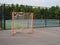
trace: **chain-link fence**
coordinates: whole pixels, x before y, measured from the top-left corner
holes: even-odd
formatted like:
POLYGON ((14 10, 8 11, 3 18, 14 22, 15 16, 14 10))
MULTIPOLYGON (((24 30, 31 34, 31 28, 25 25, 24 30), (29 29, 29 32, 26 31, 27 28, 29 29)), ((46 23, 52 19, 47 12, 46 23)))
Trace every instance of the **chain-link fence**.
POLYGON ((46 27, 60 27, 60 20, 58 19, 34 19, 34 26, 35 28, 46 27))
MULTIPOLYGON (((17 7, 15 6, 13 4, 11 5, 11 4, 0 4, 0 29, 11 29, 11 26, 12 26, 12 21, 11 18, 12 18, 11 12, 12 12, 13 9, 15 12, 33 12, 34 13, 34 28, 41 28, 41 27, 60 27, 60 14, 58 13, 58 14, 55 14, 54 12, 51 12, 51 8, 48 10, 46 8, 40 8, 36 6, 35 8, 34 6, 26 6, 24 7, 24 5, 20 5, 20 7, 17 5, 17 7), (23 8, 22 8, 23 7, 23 8), (38 8, 38 9, 37 8, 38 8), (48 12, 49 11, 49 12, 48 12), (53 14, 54 13, 54 14, 53 14)), ((53 9, 52 11, 54 11, 53 9)), ((60 11, 57 11, 60 12, 60 11)), ((54 8, 53 8, 54 9, 54 8)))
MULTIPOLYGON (((34 16, 36 18, 38 15, 39 19, 34 19, 34 26, 35 28, 40 28, 40 27, 60 27, 60 11, 59 11, 59 14, 57 14, 54 12, 51 13, 51 12, 47 12, 47 9, 45 8, 43 11, 43 12, 39 12, 43 14, 41 15, 37 13, 37 14, 35 14, 36 16, 34 16), (44 15, 42 16, 42 15, 44 15)), ((52 10, 53 11, 53 10, 52 10)))

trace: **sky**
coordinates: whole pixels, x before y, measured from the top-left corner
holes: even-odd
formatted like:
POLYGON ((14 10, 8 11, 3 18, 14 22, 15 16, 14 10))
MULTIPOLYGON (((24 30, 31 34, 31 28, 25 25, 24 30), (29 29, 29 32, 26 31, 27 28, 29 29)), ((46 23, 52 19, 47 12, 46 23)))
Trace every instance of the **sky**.
POLYGON ((38 6, 47 7, 56 6, 56 5, 60 6, 60 0, 0 0, 0 3, 13 4, 20 4, 33 6, 38 6))

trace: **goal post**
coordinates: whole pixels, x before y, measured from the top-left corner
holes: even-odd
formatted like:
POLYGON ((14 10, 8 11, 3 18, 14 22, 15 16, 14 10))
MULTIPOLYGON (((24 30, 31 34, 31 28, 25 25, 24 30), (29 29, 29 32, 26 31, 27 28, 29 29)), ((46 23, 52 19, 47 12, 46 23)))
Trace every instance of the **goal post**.
POLYGON ((12 35, 13 35, 18 32, 25 33, 33 33, 34 31, 34 26, 33 28, 34 22, 34 16, 33 18, 34 14, 30 12, 12 12, 12 35))

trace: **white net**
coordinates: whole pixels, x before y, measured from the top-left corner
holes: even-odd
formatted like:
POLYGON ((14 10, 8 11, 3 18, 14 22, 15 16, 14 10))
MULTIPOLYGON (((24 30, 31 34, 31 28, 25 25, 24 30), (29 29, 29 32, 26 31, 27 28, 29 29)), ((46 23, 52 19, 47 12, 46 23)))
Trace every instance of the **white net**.
POLYGON ((13 21, 14 26, 13 26, 15 34, 16 32, 20 32, 27 33, 32 32, 32 30, 33 24, 32 26, 33 22, 33 18, 31 17, 33 17, 32 13, 19 13, 12 15, 15 17, 11 17, 15 19, 13 21))

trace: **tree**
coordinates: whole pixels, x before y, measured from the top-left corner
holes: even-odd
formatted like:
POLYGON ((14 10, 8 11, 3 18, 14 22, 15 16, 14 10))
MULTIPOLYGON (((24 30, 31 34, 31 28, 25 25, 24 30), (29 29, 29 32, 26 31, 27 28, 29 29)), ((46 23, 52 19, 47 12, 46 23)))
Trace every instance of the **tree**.
POLYGON ((55 19, 55 12, 56 10, 54 6, 53 5, 50 9, 49 7, 49 15, 50 19, 55 19))
POLYGON ((34 15, 35 20, 36 19, 40 19, 40 8, 38 7, 39 8, 35 8, 33 9, 34 15))
POLYGON ((44 10, 44 15, 45 19, 49 19, 49 10, 50 9, 46 8, 44 10))
POLYGON ((14 11, 15 11, 15 5, 13 4, 11 4, 11 10, 14 11))
POLYGON ((21 11, 18 9, 20 8, 18 4, 16 4, 15 9, 16 13, 17 12, 21 11))
POLYGON ((25 12, 26 10, 25 11, 25 6, 24 5, 20 5, 20 12, 25 12))
POLYGON ((6 17, 5 15, 6 19, 11 19, 12 15, 11 14, 11 8, 8 4, 8 6, 5 6, 5 13, 6 17))
POLYGON ((44 19, 44 8, 41 8, 40 11, 40 18, 43 19, 44 19))

